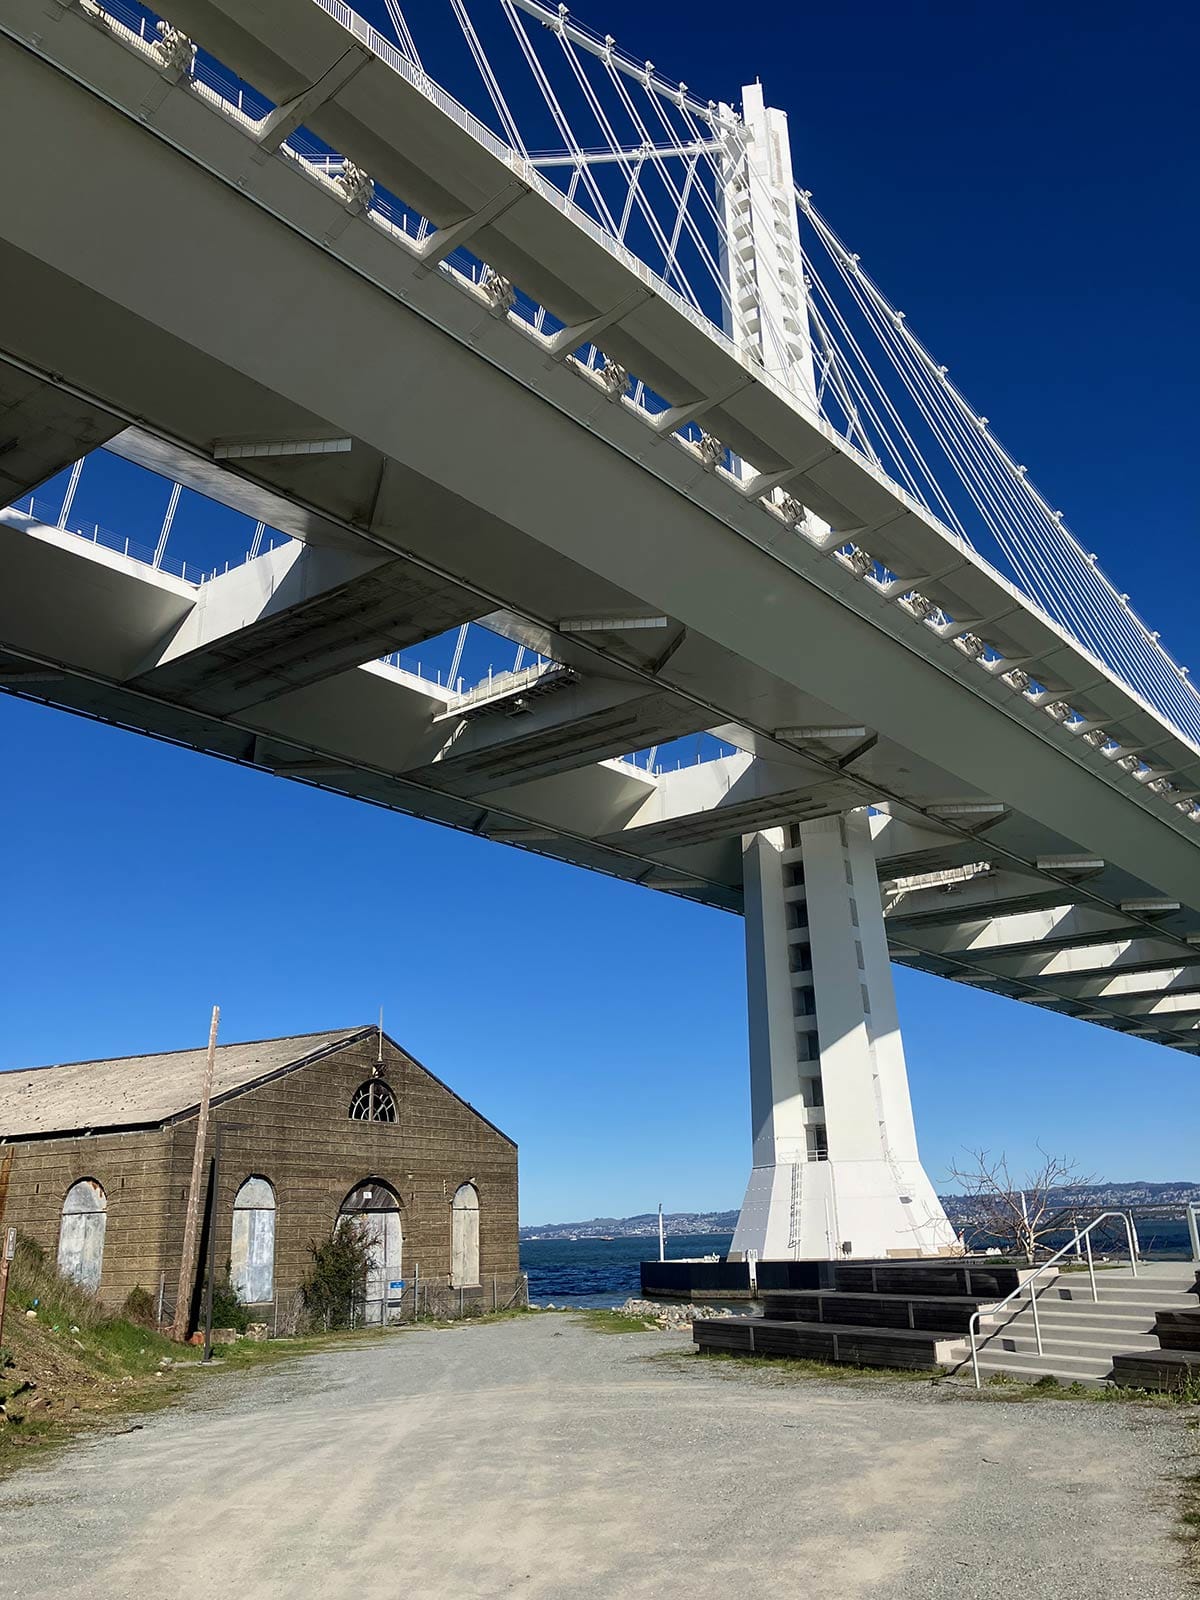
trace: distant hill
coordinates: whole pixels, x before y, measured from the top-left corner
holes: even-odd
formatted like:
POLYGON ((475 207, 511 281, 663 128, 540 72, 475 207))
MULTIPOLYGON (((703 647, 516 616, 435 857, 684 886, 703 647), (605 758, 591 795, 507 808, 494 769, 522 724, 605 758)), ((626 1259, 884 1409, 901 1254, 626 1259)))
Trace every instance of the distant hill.
MULTIPOLYGON (((1094 1211, 1110 1208, 1176 1208, 1189 1202, 1200 1202, 1200 1183, 1192 1180, 1157 1182, 1137 1180, 1126 1182, 1105 1182, 1061 1188, 1053 1193, 1055 1208, 1094 1211)), ((583 1221, 551 1223, 520 1227, 519 1236, 522 1240, 657 1236, 658 1218, 654 1211, 621 1218, 603 1217, 583 1221)), ((733 1233, 739 1215, 736 1210, 664 1213, 664 1232, 668 1235, 733 1233)), ((972 1221, 978 1204, 969 1197, 952 1195, 940 1196, 952 1223, 960 1226, 972 1221)))
MULTIPOLYGON (((658 1224, 657 1211, 623 1218, 603 1217, 580 1222, 554 1223, 521 1227, 519 1237, 523 1240, 549 1239, 657 1236, 658 1224)), ((737 1210, 664 1214, 664 1232, 672 1237, 682 1234, 732 1233, 737 1221, 737 1210)))

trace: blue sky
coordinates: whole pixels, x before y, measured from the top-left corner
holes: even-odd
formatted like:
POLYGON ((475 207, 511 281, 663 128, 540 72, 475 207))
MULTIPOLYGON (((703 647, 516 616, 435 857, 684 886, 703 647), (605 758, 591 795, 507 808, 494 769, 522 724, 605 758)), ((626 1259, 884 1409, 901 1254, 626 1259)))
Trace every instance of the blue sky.
MULTIPOLYGON (((741 931, 739 920, 8 699, 0 699, 1 818, 7 843, 0 1067, 201 1043, 213 1000, 222 1003, 224 1037, 253 1037, 369 1021, 382 1003, 389 1031, 522 1143, 524 1221, 738 1204, 750 1156, 741 931)), ((1197 304, 1192 104, 1196 21, 1179 6, 1136 12, 1113 5, 753 7, 730 29, 728 8, 595 2, 576 13, 705 96, 736 98, 739 85, 761 73, 769 101, 789 110, 797 176, 932 349, 1042 483, 1180 660, 1200 669, 1195 608, 1197 304)), ((962 1145, 987 1144, 1022 1163, 1037 1138, 1108 1177, 1197 1177, 1198 1065, 1177 1053, 901 971, 897 982, 922 1149, 936 1182, 962 1145)), ((115 471, 83 481, 97 519, 150 542, 162 512, 159 487, 115 471)), ((199 564, 234 537, 193 503, 171 541, 199 564)))

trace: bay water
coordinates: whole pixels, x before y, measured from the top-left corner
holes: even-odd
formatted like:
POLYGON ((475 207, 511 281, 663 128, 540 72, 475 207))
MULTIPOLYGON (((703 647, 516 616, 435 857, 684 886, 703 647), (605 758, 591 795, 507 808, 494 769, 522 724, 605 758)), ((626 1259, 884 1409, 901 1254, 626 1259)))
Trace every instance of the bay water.
MULTIPOLYGON (((644 1235, 632 1237, 524 1240, 520 1245, 521 1269, 528 1274, 531 1304, 581 1307, 612 1307, 640 1294, 640 1261, 658 1258, 658 1238, 644 1235)), ((1186 1259, 1189 1254, 1188 1232, 1184 1220, 1139 1220, 1137 1225, 1142 1254, 1149 1259, 1186 1259)), ((727 1254, 731 1244, 730 1233, 715 1234, 671 1235, 666 1242, 667 1259, 727 1254)), ((1119 1257, 1123 1247, 1123 1231, 1119 1223, 1104 1248, 1096 1241, 1097 1259, 1119 1257)), ((1068 1241, 1069 1233, 1049 1240, 1056 1249, 1068 1241)))

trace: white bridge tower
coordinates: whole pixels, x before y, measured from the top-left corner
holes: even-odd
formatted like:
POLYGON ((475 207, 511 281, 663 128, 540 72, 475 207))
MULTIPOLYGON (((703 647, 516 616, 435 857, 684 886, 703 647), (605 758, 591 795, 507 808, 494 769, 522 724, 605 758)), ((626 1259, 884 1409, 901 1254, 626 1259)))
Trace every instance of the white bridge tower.
MULTIPOLYGON (((954 1253, 958 1243, 918 1155, 868 814, 861 810, 747 836, 743 844, 754 1163, 730 1253, 770 1259, 876 1258, 954 1253)), ((728 333, 816 410, 817 394, 786 114, 765 107, 759 84, 743 89, 746 157, 729 163, 723 194, 728 245, 723 261, 729 290, 728 333)))

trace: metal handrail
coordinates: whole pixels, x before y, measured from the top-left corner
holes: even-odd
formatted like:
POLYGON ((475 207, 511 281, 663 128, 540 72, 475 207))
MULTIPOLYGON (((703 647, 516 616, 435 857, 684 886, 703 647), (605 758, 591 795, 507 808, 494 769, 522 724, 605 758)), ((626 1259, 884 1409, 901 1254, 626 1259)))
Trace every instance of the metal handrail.
POLYGON ((1197 1222, 1200 1217, 1200 1205, 1195 1202, 1190 1202, 1186 1204, 1185 1210, 1191 1248, 1191 1258, 1194 1263, 1200 1263, 1200 1227, 1197 1222))
MULTIPOLYGON (((1081 1242, 1086 1243, 1086 1255, 1093 1303, 1099 1303, 1091 1237, 1092 1231, 1103 1222, 1118 1218, 1123 1222, 1127 1235, 1132 1276, 1137 1277, 1137 1239, 1130 1218, 1126 1212, 1110 1211, 1100 1214, 1081 1231, 1077 1226, 1072 1240, 1034 1270, 1026 1280, 1001 1300, 987 1308, 987 1314, 992 1315, 1028 1290, 1038 1355, 1044 1354, 1038 1306, 1038 1292, 1033 1286, 1036 1279, 1070 1253, 1077 1252, 1081 1242)), ((980 1323, 984 1311, 980 1308, 971 1317, 968 1325, 974 1381, 977 1389, 981 1387, 978 1359, 980 1323)), ((1019 1306, 1015 1315, 1025 1308, 1019 1306)))

